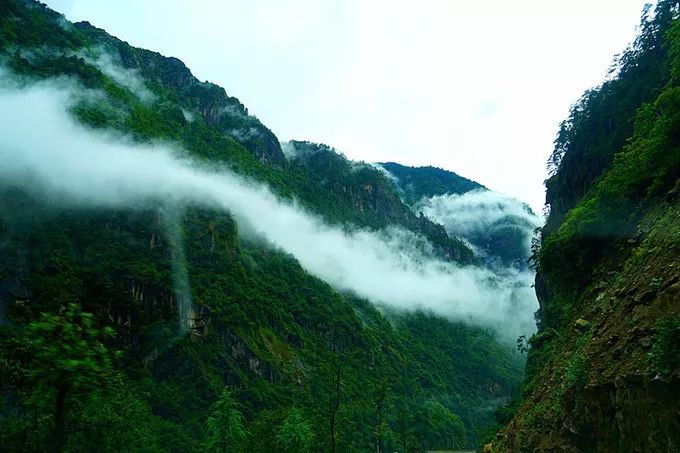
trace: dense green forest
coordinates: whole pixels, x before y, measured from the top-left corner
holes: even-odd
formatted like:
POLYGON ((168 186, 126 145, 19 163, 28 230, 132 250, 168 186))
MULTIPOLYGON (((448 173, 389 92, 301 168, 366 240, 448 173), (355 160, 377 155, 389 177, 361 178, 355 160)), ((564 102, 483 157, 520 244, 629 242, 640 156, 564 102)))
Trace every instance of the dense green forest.
MULTIPOLYGON (((2 184, 0 192, 0 440, 7 451, 414 451, 474 447, 499 429, 493 409, 516 393, 523 376, 523 359, 488 330, 442 319, 426 312, 404 313, 378 307, 352 294, 341 293, 303 269, 294 257, 239 234, 238 225, 229 214, 202 206, 179 207, 158 202, 154 208, 66 208, 18 187, 2 184), (177 284, 178 265, 187 279, 177 284)), ((393 224, 425 236, 442 259, 473 266, 477 261, 470 249, 441 226, 413 212, 384 173, 366 164, 352 163, 329 147, 302 142, 292 143, 307 159, 287 159, 276 136, 221 87, 195 79, 181 61, 128 45, 86 22, 72 24, 40 3, 27 0, 0 1, 0 59, 4 75, 20 86, 65 79, 97 94, 74 105, 70 114, 91 130, 123 133, 142 144, 160 140, 177 144, 195 160, 221 166, 266 185, 281 198, 291 200, 336 226, 377 230, 393 224), (124 70, 143 81, 144 91, 116 76, 124 70)))
POLYGON ((494 441, 494 451, 678 451, 680 444, 678 415, 680 355, 680 304, 678 258, 680 254, 680 213, 678 193, 680 181, 680 29, 678 1, 660 0, 655 7, 646 6, 637 37, 615 62, 605 82, 586 92, 572 108, 569 116, 561 125, 549 163, 550 177, 546 182, 548 217, 540 242, 535 243, 533 259, 537 268, 536 289, 541 306, 537 318, 539 330, 527 343, 529 352, 523 396, 506 409, 508 425, 494 441))
POLYGON ((397 183, 403 195, 404 200, 410 205, 416 205, 422 198, 445 194, 462 194, 474 190, 485 189, 482 185, 461 176, 453 172, 430 166, 426 167, 412 167, 406 166, 393 162, 387 162, 379 164, 397 179, 397 183))

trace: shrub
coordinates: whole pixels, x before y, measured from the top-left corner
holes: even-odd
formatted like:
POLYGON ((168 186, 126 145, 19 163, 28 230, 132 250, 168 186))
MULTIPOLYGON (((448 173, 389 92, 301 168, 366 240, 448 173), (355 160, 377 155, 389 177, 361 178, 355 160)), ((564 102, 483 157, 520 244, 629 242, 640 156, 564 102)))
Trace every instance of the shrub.
POLYGON ((680 318, 674 317, 659 320, 656 325, 656 333, 650 357, 653 364, 659 373, 666 374, 680 367, 680 318))

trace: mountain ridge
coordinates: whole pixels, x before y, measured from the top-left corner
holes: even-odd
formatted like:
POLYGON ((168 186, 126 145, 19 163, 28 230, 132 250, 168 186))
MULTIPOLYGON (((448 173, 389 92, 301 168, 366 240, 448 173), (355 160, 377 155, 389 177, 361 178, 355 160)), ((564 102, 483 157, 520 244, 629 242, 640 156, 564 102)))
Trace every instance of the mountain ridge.
POLYGON ((411 167, 402 165, 395 162, 384 162, 378 164, 392 175, 397 178, 407 204, 414 205, 424 197, 431 197, 435 195, 454 194, 462 194, 474 190, 485 190, 485 186, 461 176, 454 172, 437 167, 431 166, 411 167))

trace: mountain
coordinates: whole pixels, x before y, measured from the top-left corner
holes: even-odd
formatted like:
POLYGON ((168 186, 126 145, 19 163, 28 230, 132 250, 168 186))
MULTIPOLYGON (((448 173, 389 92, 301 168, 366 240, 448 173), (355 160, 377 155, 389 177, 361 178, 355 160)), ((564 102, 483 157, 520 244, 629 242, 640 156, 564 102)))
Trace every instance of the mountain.
POLYGON ((303 142, 285 144, 222 87, 197 80, 181 61, 129 45, 86 22, 73 24, 40 3, 27 0, 7 0, 0 3, 0 96, 3 100, 0 153, 0 440, 7 451, 202 451, 207 449, 245 451, 376 451, 474 447, 498 427, 493 410, 516 393, 523 376, 523 359, 502 338, 502 327, 487 327, 477 319, 492 316, 510 332, 505 310, 526 316, 523 306, 498 277, 487 271, 464 241, 402 202, 397 186, 381 171, 366 164, 351 162, 327 146, 303 142), (383 277, 361 262, 332 262, 323 251, 336 245, 330 240, 315 248, 298 242, 303 232, 348 242, 376 254, 371 264, 415 279, 447 269, 464 270, 467 284, 483 284, 496 310, 477 310, 474 302, 460 315, 429 300, 450 292, 415 287, 422 300, 412 308, 383 299, 375 303, 363 294, 388 294, 399 301, 408 279, 383 277), (504 308, 500 294, 511 293, 513 303, 504 308), (426 265, 427 273, 398 273, 426 265), (400 259, 397 266, 385 261, 392 256, 400 259))
POLYGON ((423 198, 428 198, 436 195, 451 194, 463 194, 475 190, 486 189, 481 184, 463 177, 453 172, 431 166, 421 167, 412 167, 406 166, 393 162, 387 162, 378 164, 396 178, 397 183, 403 195, 405 202, 410 205, 414 205, 423 198))
POLYGON ((680 26, 677 1, 660 0, 654 8, 646 7, 637 38, 619 57, 607 81, 583 94, 561 126, 549 164, 552 175, 546 182, 549 215, 533 259, 537 265, 536 288, 540 304, 537 333, 523 346, 528 348, 527 376, 520 399, 498 414, 508 422, 493 443, 493 451, 678 451, 680 445, 678 406, 680 399, 680 244, 680 148, 677 141, 680 122, 680 26))
POLYGON ((327 206, 326 211, 334 212, 334 218, 338 221, 347 221, 374 227, 384 227, 389 224, 398 225, 417 232, 426 237, 442 256, 462 264, 469 264, 474 262, 473 252, 455 235, 449 236, 442 225, 434 222, 422 215, 418 216, 403 202, 397 188, 387 176, 374 166, 349 160, 340 152, 326 145, 299 141, 291 141, 285 145, 292 171, 303 173, 312 182, 309 192, 304 195, 308 198, 316 198, 318 203, 322 203, 327 206))
POLYGON ((510 269, 527 272, 530 247, 534 232, 542 222, 525 203, 513 198, 490 190, 453 172, 433 167, 410 167, 391 162, 377 164, 388 173, 406 204, 421 215, 443 225, 449 235, 462 239, 474 250, 477 257, 482 263, 499 271, 510 269))

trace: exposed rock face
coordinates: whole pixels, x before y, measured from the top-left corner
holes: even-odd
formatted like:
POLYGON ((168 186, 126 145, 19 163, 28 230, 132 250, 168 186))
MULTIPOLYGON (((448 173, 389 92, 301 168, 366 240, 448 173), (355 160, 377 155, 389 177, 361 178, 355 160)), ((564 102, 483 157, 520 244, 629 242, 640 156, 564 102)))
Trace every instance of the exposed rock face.
MULTIPOLYGON (((228 368, 232 370, 245 369, 254 375, 266 380, 271 383, 277 382, 281 380, 280 375, 272 365, 253 352, 252 350, 242 338, 234 332, 228 329, 221 329, 218 333, 222 347, 221 356, 228 368)), ((233 372, 227 377, 231 384, 236 384, 240 381, 237 372, 233 372)))
POLYGON ((678 402, 680 398, 680 376, 663 378, 642 374, 620 375, 614 382, 588 386, 578 394, 566 394, 563 402, 572 415, 549 427, 550 433, 533 437, 515 419, 494 443, 494 451, 509 451, 618 452, 622 451, 639 452, 648 451, 669 452, 676 451, 680 441, 680 417, 678 413, 678 402))
POLYGON ((575 321, 574 326, 574 327, 580 331, 584 331, 587 330, 590 326, 590 322, 582 318, 580 318, 575 321))
MULTIPOLYGON (((517 389, 522 361, 486 331, 421 313, 384 315, 366 300, 337 291, 302 268, 295 258, 248 235, 238 236, 236 221, 225 212, 190 205, 175 219, 167 219, 173 204, 160 201, 156 209, 146 209, 147 203, 123 208, 52 208, 53 198, 0 189, 0 304, 6 303, 8 317, 17 327, 35 321, 41 312, 57 313, 63 305, 75 302, 100 325, 116 330, 109 349, 124 351, 124 359, 115 365, 112 405, 102 395, 73 394, 73 428, 85 419, 91 436, 125 434, 103 418, 90 424, 89 407, 129 420, 118 408, 129 407, 140 416, 129 436, 136 446, 110 448, 135 451, 141 444, 164 451, 190 451, 205 444, 204 422, 225 385, 235 390, 250 428, 267 425, 266 437, 254 433, 254 441, 274 438, 278 417, 292 408, 302 408, 314 423, 315 449, 324 448, 327 383, 337 382, 336 408, 341 416, 339 450, 360 451, 368 450, 375 404, 374 390, 392 393, 385 401, 385 447, 396 438, 387 425, 396 415, 390 398, 404 396, 404 413, 414 420, 425 402, 436 401, 449 419, 461 417, 459 446, 473 446, 477 428, 492 422, 489 410, 517 389), (191 299, 192 310, 180 310, 191 299), (361 425, 361 436, 352 431, 361 425)), ((308 178, 284 159, 277 139, 235 99, 213 84, 198 82, 180 60, 133 48, 84 22, 75 27, 33 0, 0 1, 0 17, 2 38, 26 38, 21 44, 45 50, 45 59, 33 65, 14 49, 4 55, 36 79, 64 74, 100 91, 107 100, 84 108, 83 122, 95 128, 105 127, 139 140, 169 140, 186 150, 190 156, 232 167, 236 172, 268 184, 277 195, 293 198, 337 224, 379 229, 394 224, 420 241, 422 234, 461 261, 469 249, 447 236, 443 228, 411 212, 376 169, 342 160, 349 170, 330 183, 333 172, 318 172, 319 179, 308 178), (150 93, 153 103, 111 74, 123 66, 150 93), (109 72, 88 59, 102 47, 117 69, 109 72)), ((31 380, 19 386, 0 378, 0 391, 11 406, 2 412, 18 420, 41 419, 40 433, 46 435, 52 416, 44 404, 34 413, 33 404, 45 389, 31 380), (20 414, 11 397, 17 388, 16 396, 26 397, 26 411, 20 414)), ((36 427, 19 423, 14 445, 7 444, 8 431, 2 430, 3 446, 13 451, 43 448, 26 434, 36 427)), ((27 362, 23 342, 16 350, 17 362, 27 362)), ((422 440, 422 449, 450 441, 422 440)), ((1 371, 8 371, 3 353, 1 371)))

